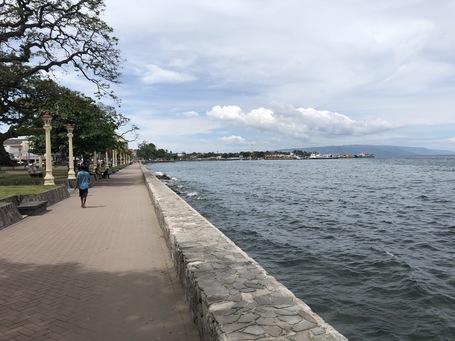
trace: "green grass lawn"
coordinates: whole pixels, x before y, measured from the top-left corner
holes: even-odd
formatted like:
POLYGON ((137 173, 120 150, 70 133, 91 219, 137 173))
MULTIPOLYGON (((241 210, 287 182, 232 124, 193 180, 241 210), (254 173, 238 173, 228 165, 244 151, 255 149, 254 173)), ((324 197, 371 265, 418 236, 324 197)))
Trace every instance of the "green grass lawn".
MULTIPOLYGON (((37 179, 44 180, 41 178, 30 177, 26 168, 16 166, 14 169, 11 167, 3 167, 0 171, 0 183, 21 183, 21 185, 8 185, 0 186, 0 199, 8 196, 15 195, 38 194, 57 187, 60 185, 51 186, 37 185, 35 184, 37 179), (31 184, 27 184, 28 181, 31 184)), ((60 181, 65 181, 68 176, 68 170, 67 166, 54 166, 52 170, 55 182, 60 181)), ((103 172, 106 167, 101 167, 100 171, 103 172)), ((37 171, 45 171, 45 168, 41 168, 37 171)), ((119 169, 124 168, 120 166, 119 169)))
POLYGON ((55 188, 59 187, 59 185, 50 185, 52 186, 46 185, 47 186, 41 185, 24 185, 22 186, 1 186, 0 189, 0 199, 6 197, 16 195, 38 194, 55 188))
MULTIPOLYGON (((32 178, 28 173, 27 169, 20 167, 15 167, 14 169, 11 167, 7 168, 3 167, 0 171, 0 182, 12 182, 21 181, 25 182, 29 181, 33 184, 33 180, 38 178, 32 178)), ((57 166, 52 168, 52 172, 55 179, 66 179, 68 174, 67 166, 57 166)), ((40 168, 36 171, 45 172, 45 168, 40 168)))
MULTIPOLYGON (((43 179, 31 177, 26 169, 22 167, 3 167, 0 171, 0 182, 5 183, 16 183, 20 181, 21 185, 8 185, 0 186, 0 198, 9 197, 7 196, 17 195, 38 194, 60 186, 58 185, 49 186, 51 185, 36 185, 35 183, 36 179, 43 180, 43 179), (28 181, 31 184, 27 184, 28 181)), ((64 180, 67 179, 67 175, 68 171, 66 166, 55 166, 53 170, 54 181, 64 180)), ((45 171, 45 169, 41 168, 37 171, 45 171)))

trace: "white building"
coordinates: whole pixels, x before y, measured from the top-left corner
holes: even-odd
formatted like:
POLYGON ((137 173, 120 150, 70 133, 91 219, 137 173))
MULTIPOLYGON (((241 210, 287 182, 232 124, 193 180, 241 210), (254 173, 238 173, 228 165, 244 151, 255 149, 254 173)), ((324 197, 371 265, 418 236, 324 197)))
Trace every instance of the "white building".
POLYGON ((38 160, 39 156, 33 153, 30 147, 30 142, 27 137, 19 137, 17 138, 11 138, 6 140, 3 144, 5 148, 6 152, 10 153, 10 158, 19 162, 20 163, 25 163, 29 160, 36 161, 38 160))

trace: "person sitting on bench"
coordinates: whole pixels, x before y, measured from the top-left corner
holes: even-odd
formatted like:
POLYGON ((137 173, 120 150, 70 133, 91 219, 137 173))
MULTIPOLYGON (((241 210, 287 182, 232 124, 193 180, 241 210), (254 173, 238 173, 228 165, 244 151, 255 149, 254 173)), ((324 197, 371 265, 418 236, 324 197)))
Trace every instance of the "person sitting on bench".
POLYGON ((37 171, 36 166, 33 164, 28 167, 28 172, 31 177, 37 177, 42 178, 44 172, 42 171, 37 171))
POLYGON ((95 171, 94 169, 95 179, 96 179, 100 178, 102 175, 100 171, 99 166, 96 166, 95 171))
POLYGON ((29 164, 28 168, 28 172, 29 174, 31 173, 35 173, 37 172, 35 164, 29 164))
POLYGON ((107 169, 103 172, 102 177, 103 178, 110 178, 109 173, 109 168, 105 168, 107 169))

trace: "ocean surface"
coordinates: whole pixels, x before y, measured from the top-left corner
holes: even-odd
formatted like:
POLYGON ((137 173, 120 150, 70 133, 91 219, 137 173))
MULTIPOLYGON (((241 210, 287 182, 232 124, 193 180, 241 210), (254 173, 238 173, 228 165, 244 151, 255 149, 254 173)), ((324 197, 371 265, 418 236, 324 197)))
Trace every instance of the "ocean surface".
POLYGON ((162 172, 172 177, 167 183, 170 187, 266 269, 272 275, 351 341, 358 340, 414 341, 455 340, 455 157, 439 157, 312 160, 265 161, 219 161, 156 163, 147 165, 152 172, 162 172))

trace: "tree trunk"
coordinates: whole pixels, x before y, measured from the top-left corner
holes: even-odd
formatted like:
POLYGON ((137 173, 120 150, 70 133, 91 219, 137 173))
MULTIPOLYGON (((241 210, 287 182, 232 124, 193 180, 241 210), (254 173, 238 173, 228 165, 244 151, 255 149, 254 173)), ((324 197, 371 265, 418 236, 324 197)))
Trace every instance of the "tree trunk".
POLYGON ((5 148, 2 143, 0 146, 0 165, 6 166, 10 166, 12 162, 12 160, 11 160, 8 152, 6 152, 5 148))
POLYGON ((4 142, 8 139, 17 136, 11 136, 14 134, 11 134, 11 129, 10 129, 5 133, 0 133, 0 165, 6 166, 10 166, 14 164, 4 146, 4 142))

